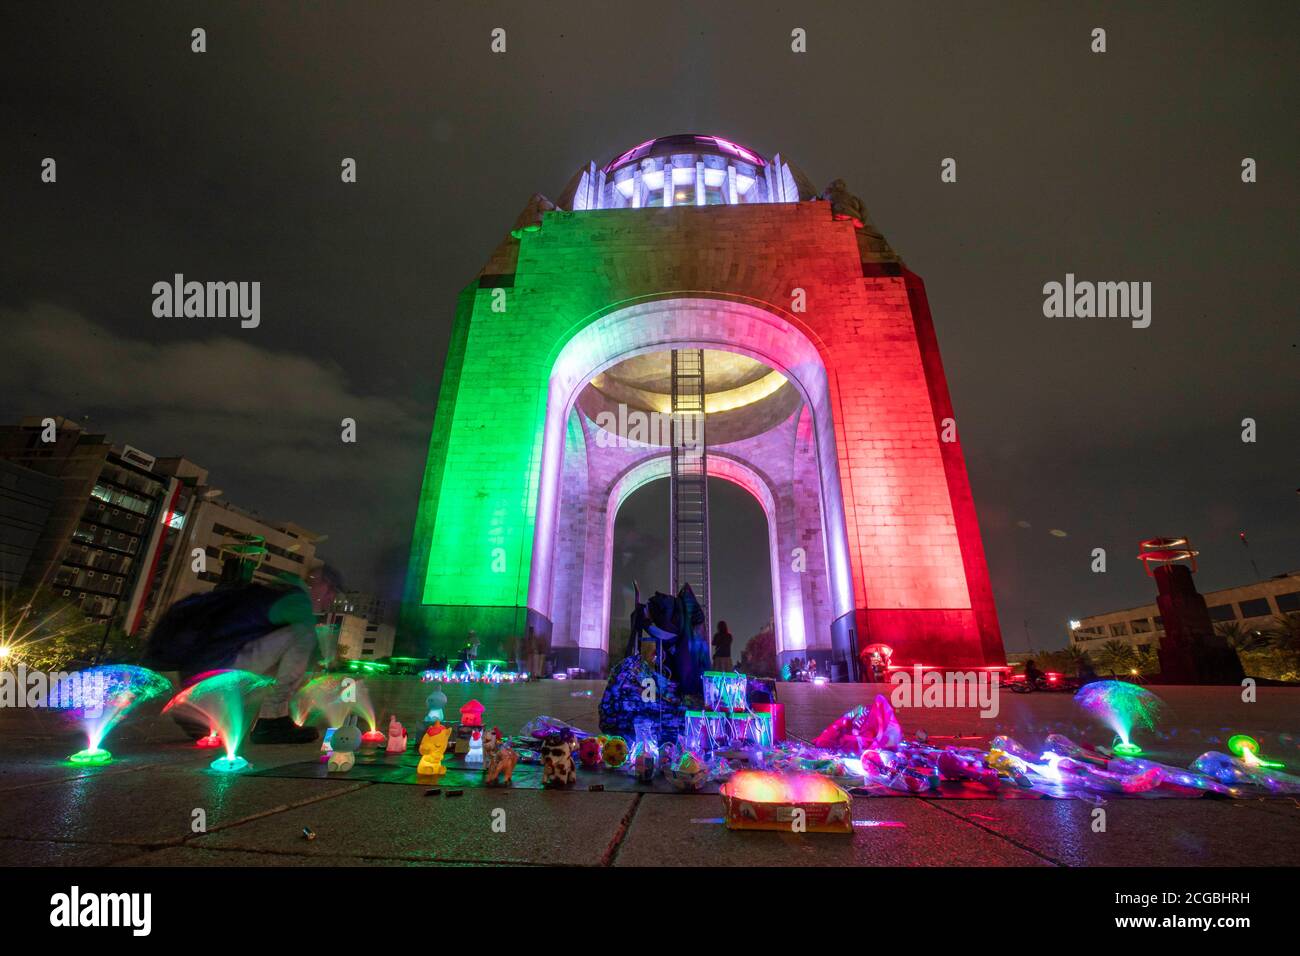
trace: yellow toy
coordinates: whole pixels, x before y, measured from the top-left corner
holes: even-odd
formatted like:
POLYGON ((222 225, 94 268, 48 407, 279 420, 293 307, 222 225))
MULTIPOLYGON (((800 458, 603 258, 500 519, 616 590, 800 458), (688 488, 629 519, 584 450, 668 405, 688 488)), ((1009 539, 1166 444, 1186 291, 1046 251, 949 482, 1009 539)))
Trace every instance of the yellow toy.
POLYGON ((600 737, 602 758, 608 767, 615 768, 621 767, 625 763, 628 751, 628 746, 626 740, 620 736, 602 737, 600 737))
POLYGON ((435 722, 426 732, 419 745, 421 757, 417 769, 417 776, 442 776, 446 769, 441 762, 451 735, 451 728, 435 722))

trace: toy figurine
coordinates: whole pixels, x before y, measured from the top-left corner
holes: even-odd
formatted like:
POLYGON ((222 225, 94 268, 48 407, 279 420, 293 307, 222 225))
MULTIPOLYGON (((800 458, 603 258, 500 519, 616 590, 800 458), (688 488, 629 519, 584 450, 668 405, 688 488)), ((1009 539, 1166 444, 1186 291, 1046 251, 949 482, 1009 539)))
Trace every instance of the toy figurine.
POLYGON ((601 750, 600 741, 592 736, 584 739, 579 744, 578 751, 579 759, 584 769, 595 770, 601 763, 601 750))
POLYGON ((628 747, 626 740, 620 736, 610 736, 601 740, 601 748, 602 758, 607 766, 615 768, 621 767, 627 759, 628 747))
POLYGON ((481 728, 483 725, 483 716, 484 706, 476 700, 471 700, 460 708, 461 721, 461 725, 465 727, 476 727, 481 728))
POLYGON ((423 721, 429 725, 440 723, 445 716, 444 712, 447 702, 447 696, 439 689, 435 688, 426 699, 426 705, 428 711, 423 721))
POLYGON ((490 730, 483 733, 483 754, 486 762, 491 762, 497 750, 501 745, 501 734, 498 727, 494 727, 490 730))
POLYGON ((417 776, 441 776, 446 772, 442 761, 451 733, 450 728, 440 723, 436 723, 429 727, 419 745, 419 750, 422 756, 417 767, 417 776))
POLYGON ((656 755, 651 751, 643 750, 637 756, 634 767, 637 780, 643 783, 648 783, 652 781, 655 774, 657 761, 656 755))
POLYGON ((503 785, 509 787, 512 783, 512 777, 513 771, 519 759, 518 753, 510 746, 503 744, 495 749, 485 771, 485 784, 489 786, 503 785))
POLYGON ((347 772, 355 766, 356 752, 362 745, 362 736, 355 714, 345 718, 344 723, 336 729, 331 741, 332 749, 327 764, 327 772, 347 772))
POLYGON ((468 751, 465 760, 466 764, 472 766, 482 766, 484 761, 483 735, 481 731, 475 730, 472 734, 470 739, 468 751))
POLYGON ((396 715, 391 715, 389 724, 387 740, 386 753, 391 754, 399 754, 404 753, 407 747, 407 732, 403 725, 397 721, 396 715))
POLYGON ((571 732, 566 731, 550 734, 544 739, 540 750, 543 766, 543 785, 549 787, 570 785, 576 783, 576 768, 572 757, 577 743, 571 732))

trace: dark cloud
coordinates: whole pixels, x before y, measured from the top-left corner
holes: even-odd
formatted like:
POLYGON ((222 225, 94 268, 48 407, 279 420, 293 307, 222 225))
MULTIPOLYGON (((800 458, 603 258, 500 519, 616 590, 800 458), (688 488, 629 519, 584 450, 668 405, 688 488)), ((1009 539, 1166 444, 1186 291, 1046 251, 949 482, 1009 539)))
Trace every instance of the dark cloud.
MULTIPOLYGON (((1235 533, 1244 528, 1266 574, 1298 565, 1295 266, 1298 11, 1293 3, 1090 6, 1028 2, 995 6, 754 3, 669 3, 635 18, 608 4, 426 3, 27 5, 8 11, 0 40, 0 127, 6 134, 0 173, 0 305, 6 307, 0 408, 88 414, 117 440, 200 460, 234 501, 331 533, 330 549, 351 578, 397 578, 415 510, 423 453, 458 290, 475 274, 533 191, 556 194, 578 166, 661 133, 698 129, 793 158, 819 185, 843 176, 928 288, 1009 645, 1059 643, 1067 617, 1143 602, 1152 592, 1131 554, 1142 536, 1187 533, 1203 551, 1201 586, 1224 586, 1252 576, 1235 533), (248 332, 150 315, 151 285, 178 272, 200 280, 262 281, 264 325, 248 332), (1153 282, 1153 324, 1042 318, 1042 285, 1065 276, 1153 282), (354 405, 363 430, 355 456, 336 447, 337 419, 354 405), (360 182, 343 187, 337 174, 344 155, 358 158, 360 182), (1107 576, 1086 571, 1093 546, 1113 555, 1107 576), (510 52, 491 57, 487 31, 506 26, 510 52), (1237 436, 1243 416, 1259 420, 1259 443, 1243 446, 1237 436), (58 186, 37 181, 43 156, 59 158, 58 186), (1106 26, 1110 53, 1089 54, 1088 32, 1106 26), (940 158, 958 159, 958 184, 939 183, 940 158), (1241 157, 1259 160, 1259 183, 1239 182, 1241 157), (190 29, 207 28, 209 53, 189 53, 190 29), (808 30, 808 54, 788 52, 792 27, 808 30)), ((751 578, 767 578, 756 548, 751 578)))

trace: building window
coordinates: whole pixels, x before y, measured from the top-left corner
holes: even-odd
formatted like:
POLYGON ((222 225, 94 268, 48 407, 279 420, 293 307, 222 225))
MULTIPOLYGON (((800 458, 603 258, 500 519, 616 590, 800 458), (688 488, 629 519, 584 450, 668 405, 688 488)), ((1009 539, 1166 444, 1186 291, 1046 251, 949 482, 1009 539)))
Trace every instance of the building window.
POLYGON ((1134 633, 1139 633, 1148 632, 1152 629, 1146 619, 1136 619, 1129 622, 1134 633))
POLYGON ((1236 617, 1233 605, 1229 604, 1220 605, 1207 608, 1208 610, 1210 619, 1215 622, 1221 622, 1234 621, 1236 617))
POLYGON ((1123 623, 1118 623, 1110 625, 1110 632, 1113 637, 1119 637, 1129 635, 1128 626, 1123 623))
POLYGON ((1300 611, 1300 591, 1275 595, 1274 599, 1280 613, 1286 613, 1300 611))
POLYGON ((1240 602, 1239 607, 1242 619, 1270 616, 1272 612, 1267 598, 1260 598, 1240 602))

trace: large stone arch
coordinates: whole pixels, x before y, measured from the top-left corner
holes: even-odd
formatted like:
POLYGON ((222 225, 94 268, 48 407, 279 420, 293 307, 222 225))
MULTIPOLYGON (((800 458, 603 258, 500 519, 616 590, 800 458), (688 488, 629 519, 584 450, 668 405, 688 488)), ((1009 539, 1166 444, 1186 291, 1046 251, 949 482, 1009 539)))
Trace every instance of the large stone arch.
MULTIPOLYGON (((747 355, 781 372, 800 392, 811 424, 816 463, 818 510, 833 619, 852 612, 854 600, 832 414, 831 384, 817 345, 790 317, 753 303, 721 298, 689 295, 648 299, 613 309, 578 327, 556 352, 549 381, 538 485, 532 566, 529 580, 528 607, 548 620, 555 618, 555 557, 565 457, 565 437, 579 391, 600 372, 635 354, 674 348, 713 348, 747 355)), ((805 647, 808 637, 801 611, 798 620, 803 639, 792 646, 805 647)), ((752 472, 752 466, 722 454, 718 456, 752 472)), ((791 619, 783 607, 782 630, 787 633, 791 619)), ((774 590, 774 603, 786 599, 779 587, 774 590)), ((583 591, 592 585, 590 573, 583 575, 583 591)), ((603 606, 608 609, 608 595, 602 586, 603 606)), ((796 603, 797 590, 788 600, 796 603)))

